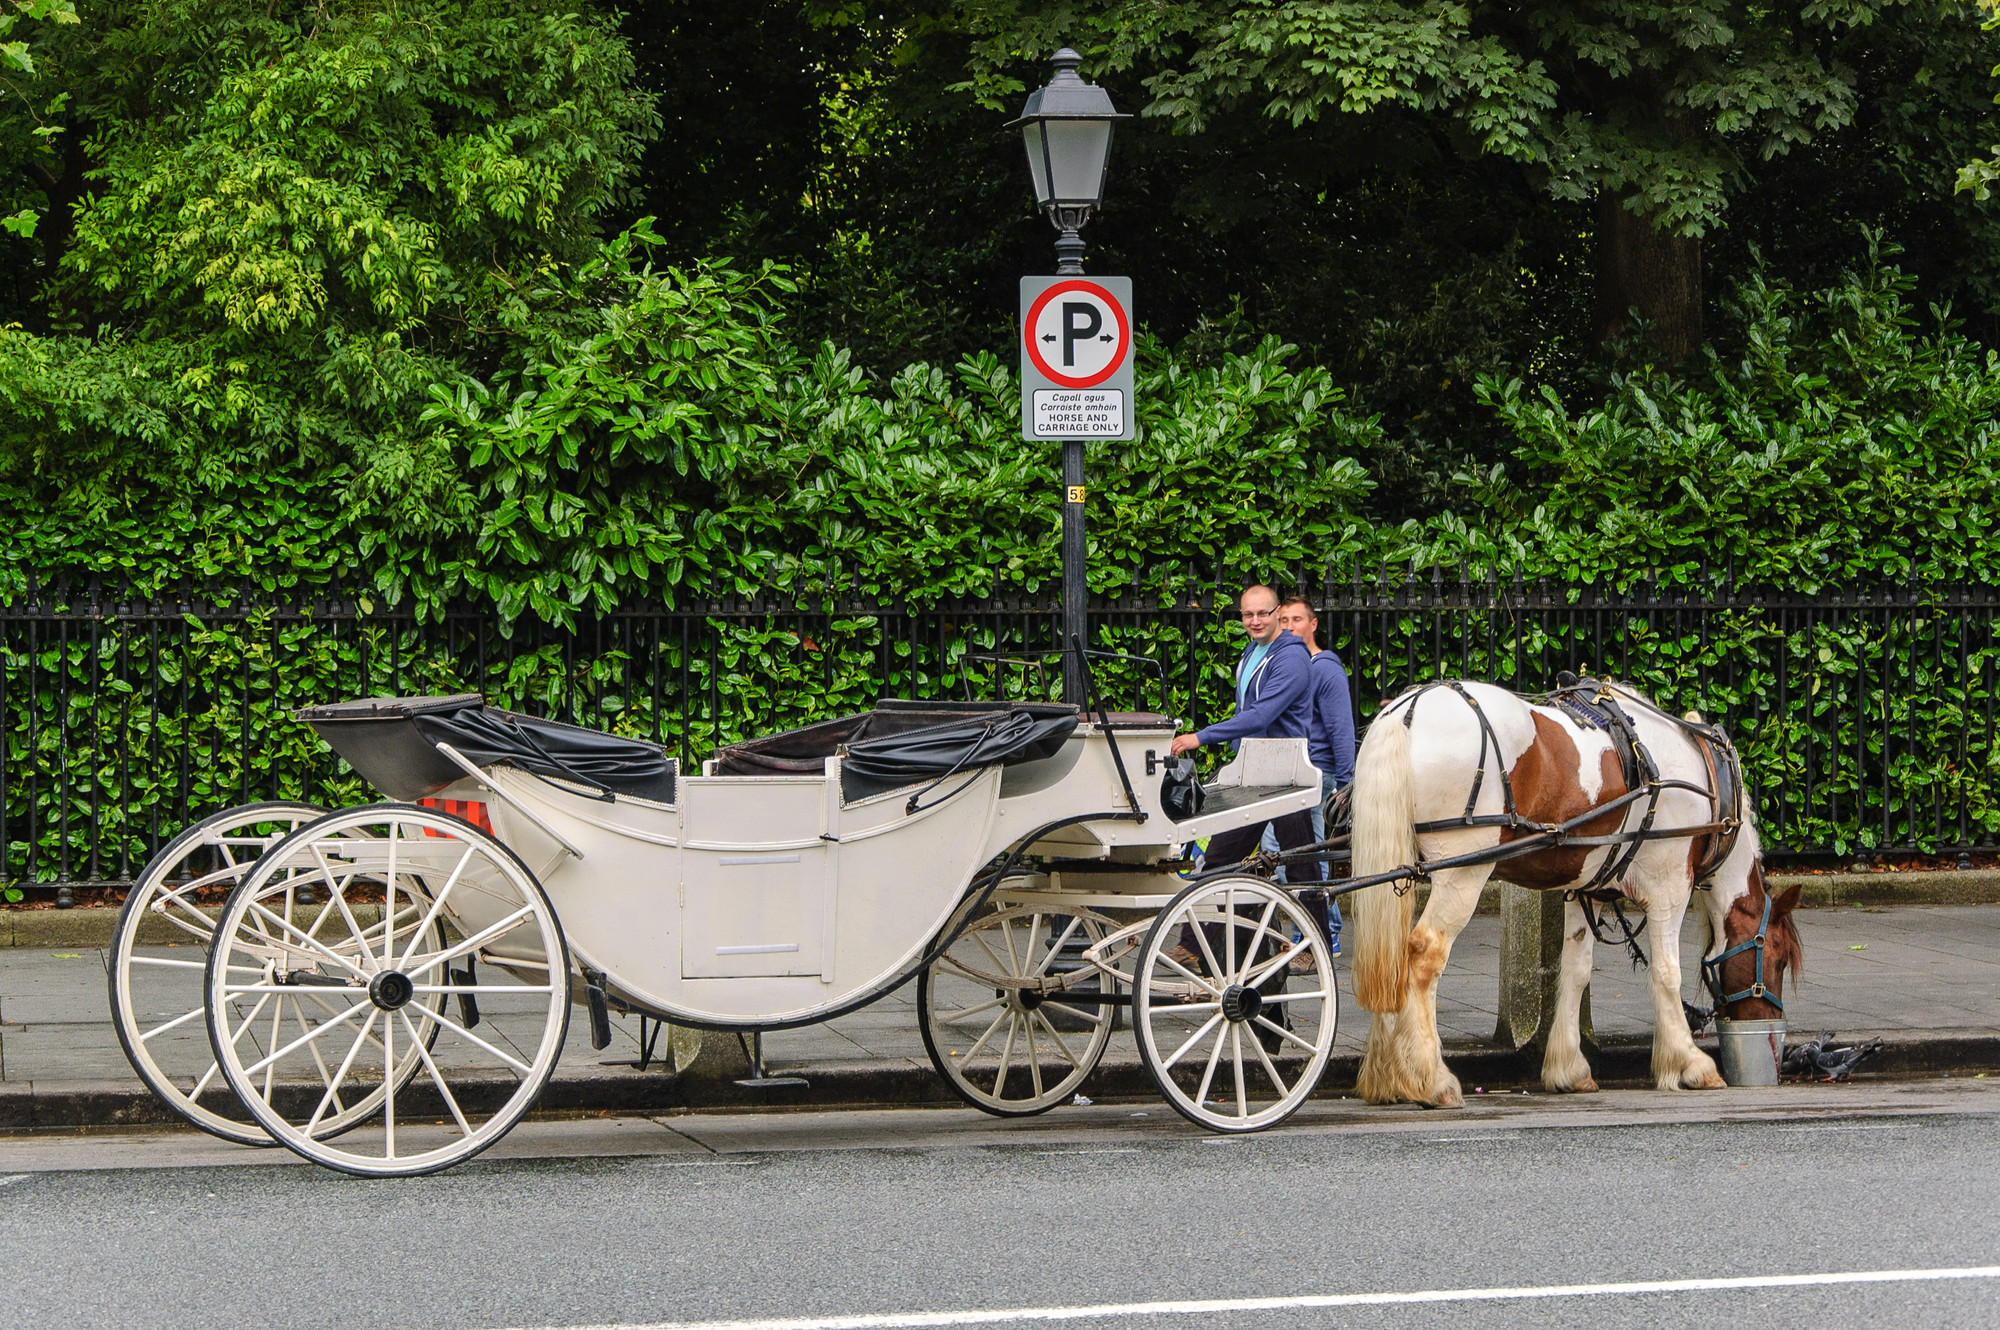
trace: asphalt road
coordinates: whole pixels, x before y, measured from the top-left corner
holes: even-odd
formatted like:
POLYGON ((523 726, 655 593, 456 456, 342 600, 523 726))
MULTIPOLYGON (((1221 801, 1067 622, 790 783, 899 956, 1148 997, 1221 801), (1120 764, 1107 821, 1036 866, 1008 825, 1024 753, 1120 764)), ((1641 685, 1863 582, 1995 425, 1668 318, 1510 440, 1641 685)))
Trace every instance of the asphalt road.
POLYGON ((953 1312, 1069 1308, 1090 1327, 1489 1326, 2000 1325, 2000 1271, 1932 1280, 1595 1293, 1360 1305, 1188 1308, 1187 1300, 1268 1299, 1945 1269, 2000 1266, 2000 1092, 1989 1084, 1936 1093, 1891 1088, 1493 1101, 1458 1115, 1316 1104, 1281 1132, 1222 1141, 1199 1136, 1157 1105, 1104 1105, 1011 1125, 965 1113, 891 1112, 529 1124, 500 1156, 427 1179, 370 1183, 183 1134, 0 1139, 0 1322, 10 1326, 370 1326, 445 1330, 913 1315, 852 1325, 1035 1324, 1019 1316, 969 1321, 953 1312), (1136 1302, 1171 1305, 1108 1315, 1090 1309, 1136 1302))

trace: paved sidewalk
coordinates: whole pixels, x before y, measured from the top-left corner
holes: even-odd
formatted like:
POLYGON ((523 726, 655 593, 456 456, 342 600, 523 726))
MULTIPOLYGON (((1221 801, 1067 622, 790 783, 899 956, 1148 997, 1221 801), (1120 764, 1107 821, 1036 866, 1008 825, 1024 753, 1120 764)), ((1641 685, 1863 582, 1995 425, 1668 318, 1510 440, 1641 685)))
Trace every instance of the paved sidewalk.
MULTIPOLYGON (((1804 983, 1787 985, 1789 1023, 1795 1039, 1835 1030, 1844 1037, 1884 1036, 1895 1046, 1868 1069, 1905 1073, 2000 1066, 2000 906, 1808 909, 1798 916, 1807 956, 1804 983)), ((808 1092, 748 1092, 724 1080, 703 1085, 653 1069, 641 1075, 628 1064, 637 1054, 637 1020, 614 1020, 614 1045, 593 1051, 580 1009, 544 1106, 557 1109, 599 1111, 768 1104, 900 1104, 949 1101, 949 1094, 930 1068, 916 1024, 914 984, 872 1006, 826 1024, 767 1036, 766 1057, 774 1069, 801 1071, 815 1082, 808 1092)), ((160 1121, 118 1046, 108 1013, 103 950, 84 947, 45 949, 0 949, 0 1126, 160 1121)), ((1515 1057, 1491 1049, 1498 983, 1499 919, 1480 915, 1462 933, 1440 988, 1440 1024, 1469 1090, 1480 1079, 1503 1085, 1533 1074, 1515 1057)), ((1619 949, 1600 946, 1590 1002, 1599 1039, 1598 1074, 1606 1083, 1643 1076, 1652 1013, 1646 974, 1633 971, 1619 949)), ((1130 1036, 1119 1034, 1088 1091, 1099 1096, 1148 1093, 1130 1036)), ((1368 1022, 1352 1004, 1343 969, 1342 1023, 1328 1085, 1349 1084, 1368 1022)), ((1683 995, 1697 999, 1700 929, 1691 923, 1683 936, 1683 995)), ((184 1034, 201 1040, 197 1021, 184 1034)))

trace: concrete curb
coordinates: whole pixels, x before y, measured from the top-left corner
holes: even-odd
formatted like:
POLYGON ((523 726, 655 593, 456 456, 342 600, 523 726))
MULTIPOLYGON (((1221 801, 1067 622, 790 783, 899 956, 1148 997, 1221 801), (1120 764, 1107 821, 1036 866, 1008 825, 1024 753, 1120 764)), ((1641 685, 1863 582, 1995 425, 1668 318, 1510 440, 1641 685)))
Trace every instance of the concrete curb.
MULTIPOLYGON (((810 1082, 803 1088, 750 1090, 728 1079, 669 1074, 658 1070, 553 1078, 536 1109, 543 1114, 669 1114, 698 1111, 770 1111, 955 1105, 959 1102, 932 1069, 911 1064, 817 1064, 797 1070, 810 1082)), ((179 1122, 150 1093, 128 1081, 0 1083, 0 1130, 79 1129, 98 1127, 169 1125, 179 1122)), ((1918 1035, 1892 1039, 1866 1064, 1868 1080, 1891 1080, 2000 1069, 2000 1035, 1918 1035)), ((1482 1090, 1539 1089, 1539 1058, 1496 1049, 1447 1048, 1446 1060, 1470 1094, 1482 1090)), ((1651 1083, 1649 1043, 1618 1043, 1599 1047, 1590 1057, 1597 1081, 1607 1087, 1643 1087, 1651 1083)), ((1160 1102, 1150 1078, 1135 1059, 1103 1063, 1081 1089, 1091 1099, 1160 1102)), ((1346 1054, 1331 1060, 1317 1094, 1323 1098, 1352 1093, 1359 1058, 1346 1054)))
MULTIPOLYGON (((68 910, 0 910, 0 947, 29 947, 44 948, 81 947, 100 948, 110 946, 120 910, 108 907, 81 907, 68 910)), ((140 923, 139 942, 144 945, 197 944, 193 935, 163 917, 153 916, 140 923)), ((351 908, 357 922, 364 928, 380 921, 381 905, 357 904, 351 908)))

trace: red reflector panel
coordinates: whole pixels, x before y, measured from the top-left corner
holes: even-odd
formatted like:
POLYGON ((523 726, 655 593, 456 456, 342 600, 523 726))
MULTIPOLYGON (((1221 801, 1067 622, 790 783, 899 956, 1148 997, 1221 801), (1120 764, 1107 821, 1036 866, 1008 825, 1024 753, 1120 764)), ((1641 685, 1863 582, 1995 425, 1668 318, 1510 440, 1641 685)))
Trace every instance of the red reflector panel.
MULTIPOLYGON (((474 801, 425 798, 418 801, 421 805, 464 819, 488 834, 494 833, 485 801, 474 801)), ((427 828, 426 834, 433 837, 442 837, 442 833, 427 828)))

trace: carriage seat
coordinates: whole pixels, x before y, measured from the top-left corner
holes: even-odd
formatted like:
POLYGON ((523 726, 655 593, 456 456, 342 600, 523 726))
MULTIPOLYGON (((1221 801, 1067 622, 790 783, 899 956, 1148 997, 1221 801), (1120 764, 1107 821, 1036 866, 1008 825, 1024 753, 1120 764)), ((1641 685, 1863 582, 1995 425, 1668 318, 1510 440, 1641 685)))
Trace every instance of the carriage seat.
POLYGON ((842 796, 848 802, 908 786, 932 782, 949 773, 1044 759, 1057 753, 1078 724, 1077 708, 1069 704, 998 702, 955 702, 884 699, 871 710, 725 746, 717 751, 712 769, 717 776, 821 775, 827 758, 841 757, 842 796))
POLYGON ((478 693, 444 696, 361 699, 301 709, 297 714, 366 780, 390 799, 413 800, 427 797, 464 778, 465 772, 438 749, 446 743, 478 768, 510 764, 542 777, 582 786, 608 796, 625 795, 665 803, 674 803, 677 763, 660 745, 490 707, 478 693))

